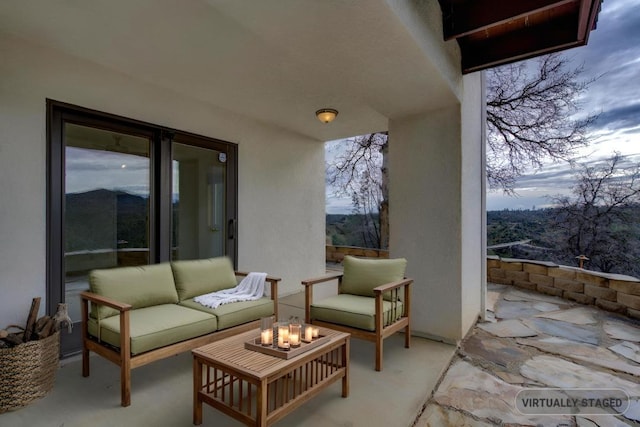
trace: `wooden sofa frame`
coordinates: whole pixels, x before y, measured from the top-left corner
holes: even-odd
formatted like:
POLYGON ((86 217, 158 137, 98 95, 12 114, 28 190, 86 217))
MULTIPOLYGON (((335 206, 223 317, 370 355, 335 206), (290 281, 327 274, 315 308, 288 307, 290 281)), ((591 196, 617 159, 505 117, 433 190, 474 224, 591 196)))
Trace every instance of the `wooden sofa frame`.
POLYGON ((410 329, 410 289, 413 279, 406 278, 402 280, 381 285, 373 288, 375 300, 375 331, 370 331, 318 320, 311 320, 311 306, 313 302, 313 285, 338 279, 338 289, 340 293, 343 272, 340 272, 302 281, 302 284, 305 288, 305 322, 349 333, 354 337, 375 343, 375 371, 381 371, 383 367, 383 340, 393 334, 404 329, 405 341, 405 348, 409 348, 411 336, 410 329), (390 292, 397 292, 403 288, 403 313, 399 319, 388 325, 384 325, 383 306, 383 294, 390 292))
MULTIPOLYGON (((114 363, 120 367, 121 399, 121 406, 126 407, 131 404, 131 370, 149 363, 183 353, 218 340, 260 327, 260 320, 250 322, 221 330, 135 355, 131 355, 130 348, 130 311, 133 306, 86 291, 81 293, 82 335, 82 375, 87 378, 90 374, 90 350, 114 363), (95 338, 88 333, 89 309, 89 301, 93 304, 102 305, 118 310, 120 318, 120 347, 116 348, 95 338)), ((278 313, 278 300, 277 285, 281 278, 267 276, 266 281, 270 283, 271 298, 274 305, 274 313, 276 320, 278 313)), ((235 271, 236 276, 246 276, 250 273, 235 271)))

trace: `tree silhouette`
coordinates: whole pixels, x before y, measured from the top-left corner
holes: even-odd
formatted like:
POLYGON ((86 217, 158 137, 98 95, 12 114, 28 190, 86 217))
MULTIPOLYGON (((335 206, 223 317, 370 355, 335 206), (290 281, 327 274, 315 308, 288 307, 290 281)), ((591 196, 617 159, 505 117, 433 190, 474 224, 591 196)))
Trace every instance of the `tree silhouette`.
POLYGON ((486 72, 487 86, 486 114, 487 118, 487 175, 490 189, 501 189, 508 193, 514 193, 515 180, 531 168, 539 168, 545 160, 574 162, 577 148, 589 145, 588 128, 598 116, 590 115, 581 119, 576 117, 581 111, 579 99, 593 80, 578 81, 584 67, 570 68, 566 56, 556 53, 541 57, 536 61, 524 61, 491 69, 486 72))
POLYGON ((589 269, 596 269, 605 272, 620 272, 633 271, 638 255, 637 242, 631 241, 632 234, 630 230, 637 218, 630 218, 630 212, 634 212, 631 208, 640 203, 640 164, 628 161, 617 152, 610 159, 598 164, 584 165, 576 174, 577 182, 572 191, 572 196, 558 196, 551 199, 558 207, 558 214, 554 222, 559 234, 558 246, 568 260, 583 254, 589 258, 589 269))

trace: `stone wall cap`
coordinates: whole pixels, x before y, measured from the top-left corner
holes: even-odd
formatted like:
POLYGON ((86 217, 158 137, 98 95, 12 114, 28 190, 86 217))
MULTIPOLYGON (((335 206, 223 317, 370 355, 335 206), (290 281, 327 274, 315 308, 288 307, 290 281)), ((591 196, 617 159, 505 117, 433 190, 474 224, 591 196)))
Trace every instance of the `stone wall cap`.
POLYGON ((640 279, 632 276, 624 275, 620 274, 608 273, 593 271, 579 268, 579 267, 561 265, 560 268, 572 270, 595 276, 606 278, 610 280, 626 281, 633 282, 640 282, 640 279))
POLYGON ((502 261, 507 262, 515 262, 531 264, 540 265, 548 267, 559 267, 558 265, 552 262, 548 261, 541 261, 533 260, 521 259, 505 258, 501 258, 502 261))

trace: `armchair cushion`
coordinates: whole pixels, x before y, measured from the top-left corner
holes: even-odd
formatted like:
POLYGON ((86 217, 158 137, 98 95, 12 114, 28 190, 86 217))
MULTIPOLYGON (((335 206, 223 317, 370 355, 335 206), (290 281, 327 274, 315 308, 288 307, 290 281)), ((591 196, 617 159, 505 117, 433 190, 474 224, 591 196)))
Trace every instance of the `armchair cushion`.
POLYGON ((176 287, 180 302, 184 300, 208 293, 235 287, 237 285, 237 281, 231 260, 227 257, 218 257, 208 259, 175 261, 171 263, 176 287))
MULTIPOLYGON (((343 263, 344 271, 341 288, 341 293, 370 297, 374 297, 373 288, 388 283, 404 279, 407 262, 406 258, 388 259, 370 259, 358 258, 351 256, 345 256, 343 263)), ((385 295, 385 299, 390 299, 390 296, 385 295)))
MULTIPOLYGON (((316 320, 348 326, 369 331, 375 331, 375 298, 346 294, 341 294, 329 297, 311 305, 310 312, 312 321, 316 320)), ((400 318, 403 313, 403 305, 401 301, 394 302, 388 301, 383 301, 384 324, 387 325, 400 318)))

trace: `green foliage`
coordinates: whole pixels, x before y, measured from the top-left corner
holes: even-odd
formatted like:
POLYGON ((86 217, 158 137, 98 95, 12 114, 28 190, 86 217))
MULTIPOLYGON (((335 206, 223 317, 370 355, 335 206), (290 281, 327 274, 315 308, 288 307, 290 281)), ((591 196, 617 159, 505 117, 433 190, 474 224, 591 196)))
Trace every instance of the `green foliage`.
MULTIPOLYGON (((554 262, 561 265, 578 266, 576 258, 579 254, 566 250, 568 240, 566 232, 557 227, 556 223, 561 214, 560 209, 549 208, 538 210, 508 210, 487 212, 487 246, 530 240, 528 243, 518 244, 497 249, 489 249, 487 253, 505 257, 554 262)), ((637 261, 640 257, 640 204, 621 208, 621 215, 616 216, 606 231, 609 236, 607 247, 599 250, 610 254, 611 258, 605 268, 608 272, 640 277, 640 265, 637 261)), ((595 271, 603 271, 602 266, 587 262, 584 268, 595 271)))
MULTIPOLYGON (((367 216, 363 215, 349 214, 326 214, 326 230, 327 242, 337 246, 351 246, 369 248, 373 248, 369 243, 371 240, 366 237, 371 231, 366 228, 371 226, 371 221, 366 221, 367 216)), ((374 224, 377 220, 377 214, 368 214, 374 217, 374 224)))

